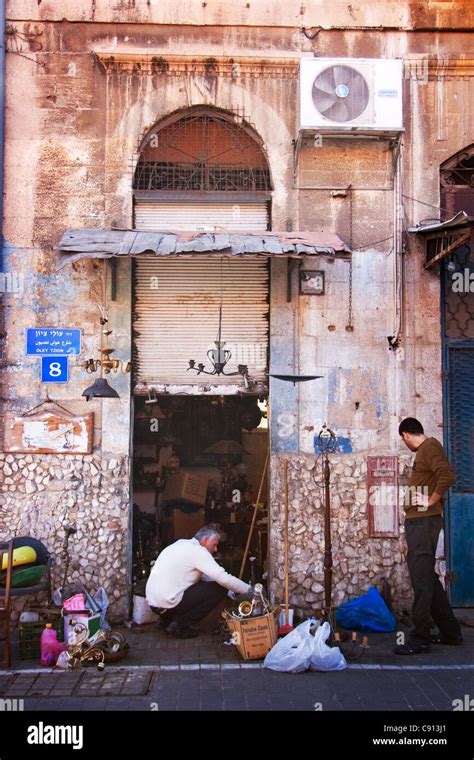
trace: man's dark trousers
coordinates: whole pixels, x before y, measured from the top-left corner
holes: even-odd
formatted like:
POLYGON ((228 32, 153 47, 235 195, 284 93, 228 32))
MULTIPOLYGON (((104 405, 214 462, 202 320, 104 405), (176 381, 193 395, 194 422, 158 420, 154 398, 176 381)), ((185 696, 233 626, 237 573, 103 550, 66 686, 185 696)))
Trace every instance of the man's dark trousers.
POLYGON ((439 629, 442 637, 448 640, 455 641, 462 636, 460 626, 453 613, 445 591, 435 571, 435 555, 439 534, 443 524, 443 519, 440 514, 428 517, 412 518, 405 520, 406 539, 408 548, 407 564, 414 593, 412 613, 414 628, 412 632, 412 640, 423 643, 429 643, 431 639, 430 623, 431 617, 439 629))
POLYGON ((165 624, 169 624, 172 621, 184 628, 189 627, 205 618, 227 595, 228 590, 217 583, 212 581, 208 582, 200 581, 185 590, 181 602, 174 608, 168 610, 162 614, 165 624))

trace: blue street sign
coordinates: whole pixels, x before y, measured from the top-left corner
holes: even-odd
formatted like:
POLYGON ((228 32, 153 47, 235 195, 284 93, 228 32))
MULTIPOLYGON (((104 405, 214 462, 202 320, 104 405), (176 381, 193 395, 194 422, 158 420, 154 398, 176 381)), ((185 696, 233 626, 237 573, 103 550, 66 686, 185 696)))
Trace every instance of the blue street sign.
POLYGON ((26 355, 32 355, 55 356, 64 356, 70 354, 78 355, 81 351, 81 329, 51 328, 27 328, 26 333, 26 355))
POLYGON ((41 383, 50 383, 54 382, 59 383, 67 383, 69 379, 68 370, 68 356, 61 356, 49 357, 41 356, 41 383))

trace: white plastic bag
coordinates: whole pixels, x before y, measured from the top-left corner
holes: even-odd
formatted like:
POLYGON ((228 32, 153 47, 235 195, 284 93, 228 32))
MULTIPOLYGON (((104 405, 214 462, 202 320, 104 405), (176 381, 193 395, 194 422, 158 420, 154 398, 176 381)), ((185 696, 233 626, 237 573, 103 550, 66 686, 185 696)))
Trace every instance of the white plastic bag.
POLYGON ((158 618, 156 613, 152 612, 146 599, 142 596, 134 595, 133 600, 133 612, 132 619, 134 623, 141 625, 156 622, 158 618))
POLYGON ((300 625, 277 642, 269 652, 265 658, 264 663, 264 667, 281 672, 290 672, 295 673, 302 672, 308 669, 313 649, 313 638, 310 632, 311 621, 307 620, 300 625))
POLYGON ((338 647, 329 647, 326 642, 330 634, 330 626, 328 622, 325 622, 317 628, 314 636, 309 666, 310 670, 315 671, 325 671, 342 670, 347 667, 347 663, 343 655, 338 647))
POLYGON ((70 658, 68 652, 66 651, 62 651, 59 655, 57 660, 56 663, 56 667, 62 669, 68 669, 69 667, 70 658))

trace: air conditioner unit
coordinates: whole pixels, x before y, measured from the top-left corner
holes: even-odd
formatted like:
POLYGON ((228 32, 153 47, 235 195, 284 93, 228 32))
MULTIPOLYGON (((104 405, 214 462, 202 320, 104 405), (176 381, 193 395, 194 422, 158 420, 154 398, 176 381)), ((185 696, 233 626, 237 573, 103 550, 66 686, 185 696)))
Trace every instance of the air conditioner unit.
POLYGON ((300 130, 313 130, 323 133, 348 133, 398 132, 403 131, 402 108, 402 61, 393 59, 303 58, 300 63, 300 130))

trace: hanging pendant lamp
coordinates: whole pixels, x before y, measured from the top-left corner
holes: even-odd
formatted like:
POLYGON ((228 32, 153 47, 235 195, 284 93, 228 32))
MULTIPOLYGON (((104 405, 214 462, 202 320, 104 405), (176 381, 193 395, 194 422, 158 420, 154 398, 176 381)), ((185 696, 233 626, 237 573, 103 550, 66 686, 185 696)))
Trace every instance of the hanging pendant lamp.
POLYGON ((119 398, 119 394, 110 386, 106 379, 102 378, 97 378, 92 385, 85 389, 85 390, 82 394, 88 402, 92 398, 119 398))

